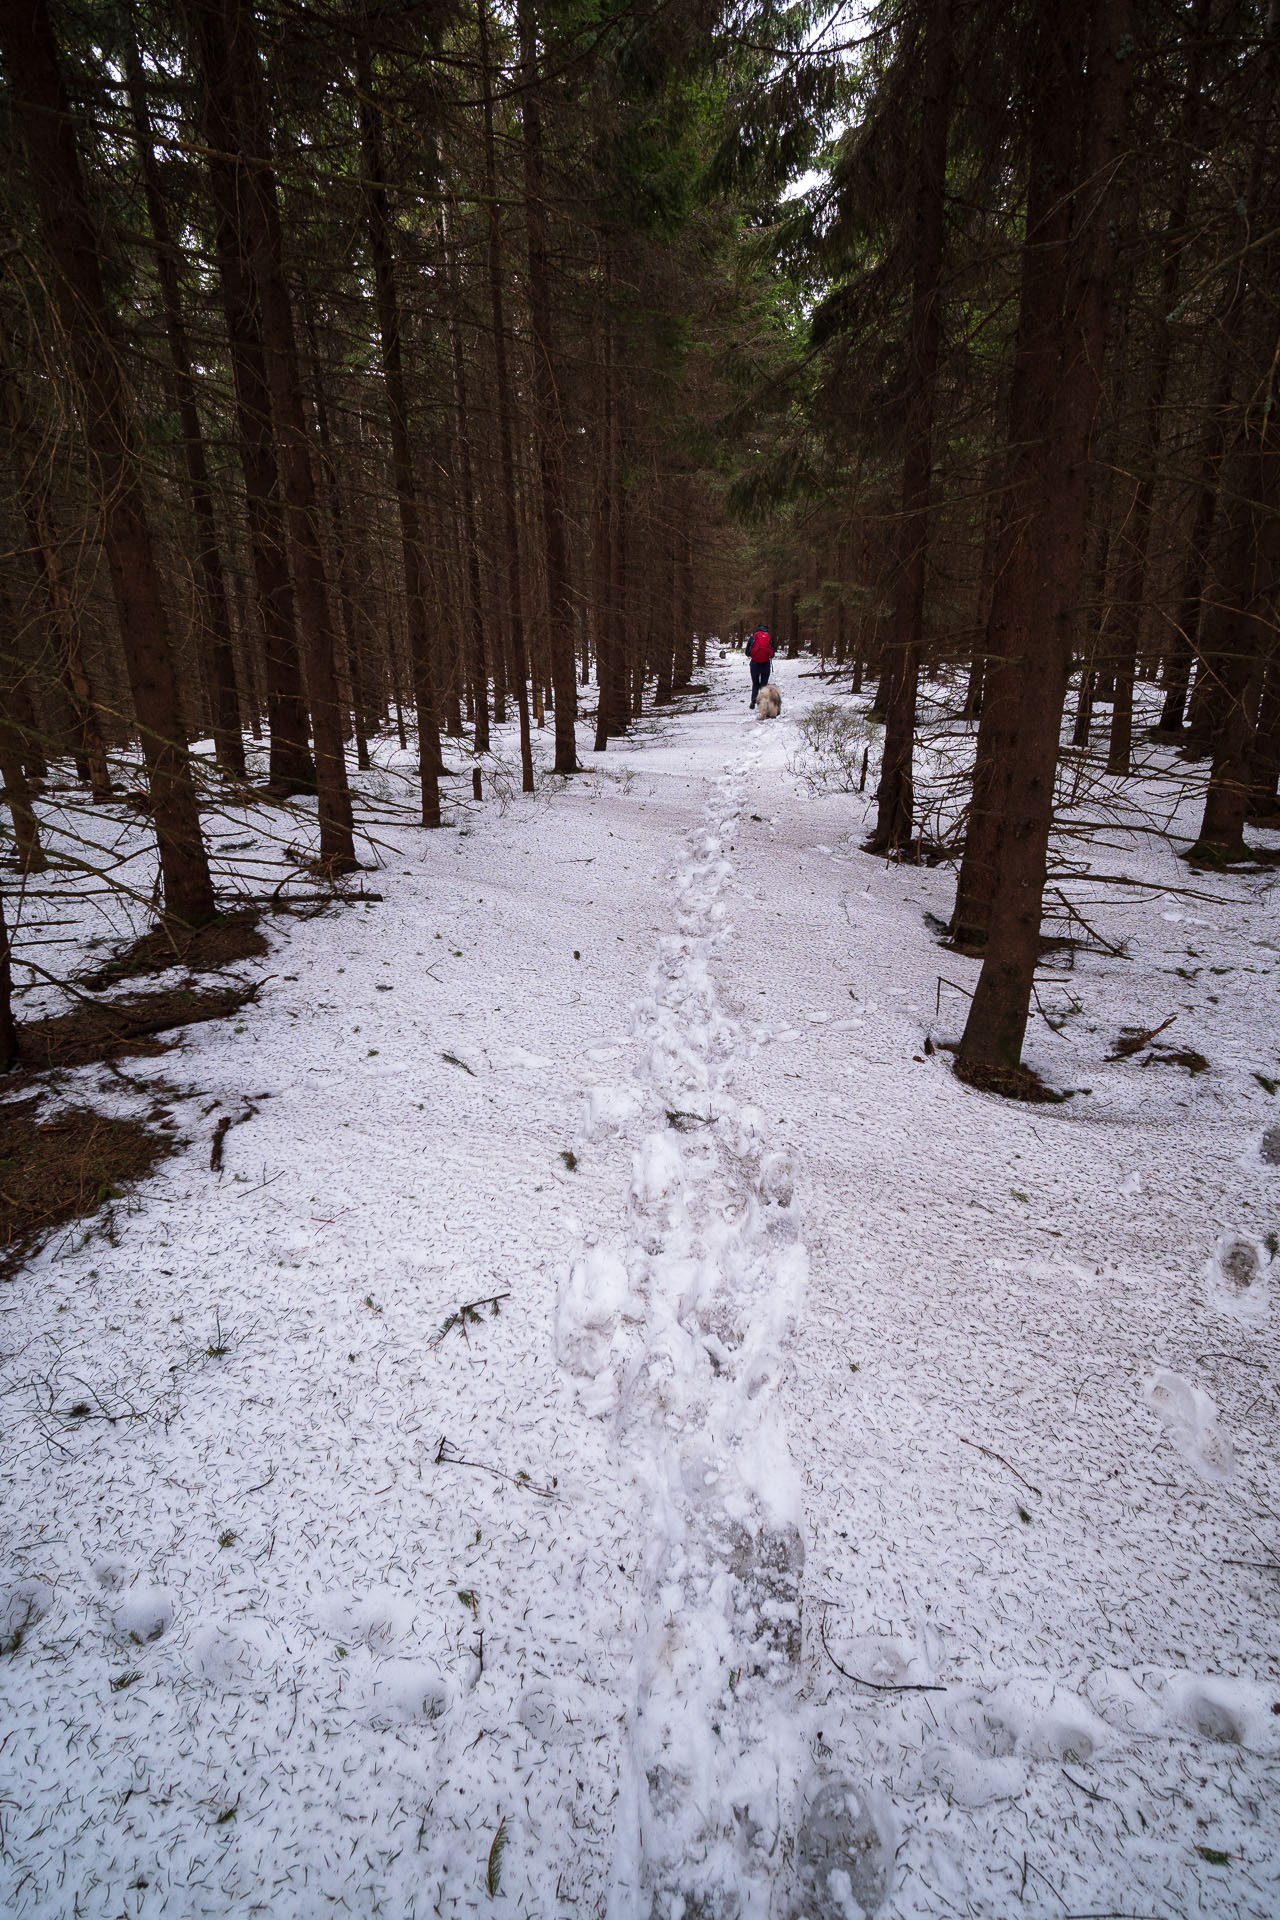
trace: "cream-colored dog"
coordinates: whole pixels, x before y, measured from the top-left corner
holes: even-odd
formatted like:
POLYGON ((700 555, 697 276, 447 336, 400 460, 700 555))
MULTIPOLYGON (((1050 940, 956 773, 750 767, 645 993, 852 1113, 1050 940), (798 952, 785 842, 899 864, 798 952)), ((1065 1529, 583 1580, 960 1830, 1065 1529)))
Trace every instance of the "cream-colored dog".
POLYGON ((762 688, 757 696, 757 707, 760 718, 765 719, 780 717, 782 704, 779 689, 770 683, 762 688))

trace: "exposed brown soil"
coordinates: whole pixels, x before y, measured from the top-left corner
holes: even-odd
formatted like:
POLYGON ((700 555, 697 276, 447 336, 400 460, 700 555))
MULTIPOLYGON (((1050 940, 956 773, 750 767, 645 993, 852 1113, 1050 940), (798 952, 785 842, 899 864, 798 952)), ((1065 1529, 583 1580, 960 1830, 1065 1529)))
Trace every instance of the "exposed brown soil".
POLYGON ((1025 1065, 1009 1068, 991 1066, 965 1067, 958 1056, 953 1067, 956 1078, 978 1090, 992 1092, 1004 1098, 1036 1103, 1061 1103, 1072 1096, 1047 1087, 1036 1072, 1025 1065))
POLYGON ((154 1054, 166 1050, 153 1036, 189 1024, 221 1018, 234 1013, 256 997, 257 986, 238 986, 203 989, 181 987, 135 995, 102 1006, 81 1004, 68 1013, 18 1025, 21 1067, 29 1072, 84 1065, 125 1053, 154 1054))
POLYGON ((1146 1065, 1152 1060, 1183 1067, 1193 1076, 1208 1070, 1210 1063, 1204 1055, 1193 1049, 1175 1049, 1161 1046, 1152 1048, 1141 1064, 1146 1065))
POLYGON ((257 930, 258 913, 252 911, 229 914, 197 929, 159 927, 118 950, 100 966, 78 977, 79 983, 97 992, 123 979, 162 972, 180 966, 193 973, 215 971, 245 959, 262 957, 270 951, 265 937, 257 930))
POLYGON ((26 1254, 52 1231, 74 1219, 93 1214, 120 1196, 125 1185, 143 1178, 179 1144, 174 1136, 135 1119, 113 1118, 81 1108, 58 1112, 43 1121, 38 1118, 39 1095, 0 1103, 0 1280, 10 1280, 26 1254))
POLYGON ((1280 851, 1245 846, 1240 852, 1229 852, 1203 842, 1196 842, 1182 857, 1193 871, 1217 872, 1222 871, 1252 872, 1270 869, 1280 866, 1280 851))

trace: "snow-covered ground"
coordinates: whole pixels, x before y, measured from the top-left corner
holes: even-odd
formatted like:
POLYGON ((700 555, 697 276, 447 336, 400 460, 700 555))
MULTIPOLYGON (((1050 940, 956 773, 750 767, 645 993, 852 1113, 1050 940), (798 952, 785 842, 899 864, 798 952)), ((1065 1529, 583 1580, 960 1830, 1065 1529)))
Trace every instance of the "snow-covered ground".
MULTIPOLYGON (((1280 1512, 1276 1308, 1268 1293, 1280 1180, 1259 1149, 1280 1110, 1280 947, 1269 875, 1193 876, 1119 795, 1090 794, 1108 844, 1067 848, 1100 876, 1063 885, 1122 958, 1090 953, 1046 977, 1028 1057, 1073 1100, 1028 1108, 962 1088, 924 1038, 955 1038, 978 963, 940 950, 923 916, 949 910, 951 874, 885 866, 857 852, 866 800, 808 791, 794 718, 823 686, 782 665, 783 721, 754 720, 739 659, 711 667, 712 697, 530 800, 486 804, 435 836, 396 822, 385 771, 363 785, 382 795, 380 903, 311 921, 273 921, 261 1000, 233 1025, 193 1027, 175 1054, 124 1063, 135 1087, 83 1068, 61 1090, 131 1112, 164 1100, 189 1141, 101 1231, 55 1240, 0 1297, 0 1905, 19 1916, 528 1914, 666 1920, 943 1915, 1273 1915, 1280 1910, 1280 1512), (1165 1042, 1204 1053, 1209 1069, 1106 1059, 1118 1033, 1174 1014, 1165 1042), (224 1171, 208 1166, 216 1120, 256 1109, 226 1134, 224 1171)), ((1159 753, 1138 797, 1194 826, 1197 778, 1159 753)))

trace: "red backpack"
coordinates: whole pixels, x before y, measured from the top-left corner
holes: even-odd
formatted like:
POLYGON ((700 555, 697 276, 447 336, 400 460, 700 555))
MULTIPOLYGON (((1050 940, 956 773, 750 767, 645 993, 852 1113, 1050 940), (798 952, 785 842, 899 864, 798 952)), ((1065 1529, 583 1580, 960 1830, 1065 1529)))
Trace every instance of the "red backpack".
POLYGON ((765 630, 758 630, 753 636, 749 652, 749 658, 753 663, 762 664, 772 659, 774 650, 768 634, 765 630))

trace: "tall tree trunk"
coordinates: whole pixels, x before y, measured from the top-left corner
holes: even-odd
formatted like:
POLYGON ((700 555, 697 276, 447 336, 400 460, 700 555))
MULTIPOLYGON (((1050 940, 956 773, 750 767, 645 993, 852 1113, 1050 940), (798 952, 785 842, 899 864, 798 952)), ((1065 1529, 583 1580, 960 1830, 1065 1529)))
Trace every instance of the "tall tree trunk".
MULTIPOLYGON (((1018 338, 1024 385, 1021 413, 1051 426, 1034 451, 1029 521, 1010 563, 992 653, 1001 661, 992 677, 1004 683, 989 705, 1000 710, 1010 734, 996 845, 997 872, 984 959, 956 1064, 962 1075, 1019 1066, 1039 950, 1043 893, 1061 726, 1085 545, 1090 443, 1100 395, 1118 207, 1117 181, 1133 75, 1132 0, 1094 0, 1087 24, 1067 12, 1044 19, 1046 64, 1039 77, 1032 134, 1039 217, 1054 220, 1052 195, 1065 195, 1073 227, 1039 259, 1026 260, 1023 287, 1033 322, 1018 338), (1082 90, 1084 136, 1078 154, 1071 103, 1082 90), (1089 61, 1081 86, 1086 25, 1089 61)), ((1027 254, 1039 251, 1029 200, 1027 254)))
POLYGON ((1211 426, 1203 439, 1191 531, 1185 554, 1173 646, 1166 670, 1166 696, 1160 720, 1161 729, 1178 730, 1182 729, 1193 661, 1198 658, 1198 640, 1203 608, 1203 591, 1218 506, 1221 465, 1225 450, 1224 422, 1232 391, 1230 366, 1221 373, 1211 406, 1211 426))
POLYGON ((11 816, 20 871, 26 874, 45 870, 47 863, 40 843, 38 825, 23 761, 24 747, 22 729, 14 713, 11 695, 12 673, 7 663, 0 663, 0 679, 6 682, 0 693, 0 774, 4 787, 4 797, 11 816))
POLYGON ((1188 239, 1188 212, 1195 164, 1195 134, 1200 108, 1206 30, 1214 0, 1196 0, 1187 24, 1188 66, 1177 137, 1181 168, 1165 232, 1164 256, 1149 371, 1140 471, 1133 492, 1131 515, 1125 531, 1126 557, 1117 586, 1115 656, 1117 681, 1107 764, 1109 773, 1128 774, 1132 757, 1133 676, 1142 616, 1156 472, 1173 350, 1173 331, 1169 321, 1176 302, 1182 258, 1188 239))
POLYGON ((127 89, 152 235, 173 376, 172 385, 181 431, 190 505, 196 534, 195 570, 201 600, 203 625, 209 639, 213 734, 216 757, 221 769, 239 779, 245 778, 245 760, 231 623, 186 324, 182 306, 177 262, 179 258, 163 196, 146 101, 142 66, 131 23, 126 24, 123 37, 127 89))
POLYGON ((1202 650, 1200 675, 1209 690, 1214 756, 1200 831, 1193 853, 1215 862, 1243 857, 1247 851, 1243 835, 1254 778, 1253 756, 1263 679, 1274 640, 1280 569, 1280 455, 1275 428, 1278 391, 1273 287, 1280 246, 1277 241, 1273 130, 1280 79, 1280 0, 1270 0, 1258 91, 1257 118, 1244 211, 1255 239, 1233 276, 1226 317, 1235 321, 1246 395, 1228 503, 1228 524, 1214 605, 1202 650))
POLYGON ((458 492, 460 512, 460 541, 465 569, 462 594, 469 637, 469 677, 474 703, 474 747, 477 754, 487 753, 490 747, 489 678, 471 440, 471 428, 466 365, 461 328, 459 274, 450 232, 449 210, 445 208, 443 224, 446 277, 449 294, 448 326, 453 380, 458 492))
POLYGON ((506 552, 507 596, 511 638, 512 666, 518 704, 522 790, 531 794, 535 789, 531 742, 524 584, 521 565, 515 460, 513 445, 512 406, 504 296, 501 227, 494 139, 492 75, 488 33, 488 0, 476 0, 481 60, 485 187, 487 216, 486 259, 494 344, 495 396, 498 427, 503 540, 506 552))
POLYGON ((112 791, 106 753, 84 661, 80 626, 66 586, 38 451, 33 444, 23 398, 6 333, 0 327, 0 392, 14 447, 17 487, 44 606, 47 640, 75 714, 75 756, 95 800, 109 799, 112 791))
POLYGON ((555 370, 550 295, 540 82, 537 52, 537 22, 534 0, 517 0, 528 265, 528 296, 533 352, 534 432, 537 447, 546 561, 550 665, 555 707, 555 772, 564 776, 578 771, 575 728, 577 699, 573 611, 568 573, 565 516, 564 433, 555 370))
POLYGON ((442 825, 439 782, 440 765, 439 714, 428 623, 429 579, 423 543, 421 508, 412 456, 403 362, 402 334, 378 106, 373 97, 367 19, 356 46, 365 196, 364 212, 374 273, 375 295, 405 582, 410 661, 418 716, 418 745, 422 825, 434 829, 442 825))
POLYGON ((358 768, 363 771, 370 768, 364 687, 370 626, 354 577, 341 486, 334 455, 315 318, 308 302, 303 314, 310 350, 312 388, 321 467, 333 533, 338 600, 347 674, 351 692, 352 729, 356 743, 358 768))
MULTIPOLYGON (((1022 750, 1020 723, 1029 637, 1039 623, 1049 632, 1049 555, 1038 539, 1045 514, 1043 494, 1056 424, 1054 409, 1060 383, 1078 117, 1080 42, 1069 33, 1059 45, 1044 21, 1034 77, 1039 91, 1033 105, 1019 315, 1009 402, 1002 498, 998 512, 998 544, 984 650, 986 663, 967 831, 950 930, 957 947, 985 947, 996 885, 1004 803, 1003 779, 1022 750)), ((1060 658, 1052 665, 1066 673, 1060 658)))
POLYGON ((90 481, 101 511, 105 549, 147 775, 160 859, 166 918, 189 925, 212 919, 216 908, 190 765, 183 747, 178 688, 158 567, 146 506, 131 408, 99 266, 100 236, 91 217, 72 118, 46 0, 25 0, 0 10, 0 43, 10 83, 10 112, 27 156, 29 184, 50 266, 49 295, 73 377, 87 444, 90 481))
POLYGON ((676 550, 674 529, 664 529, 662 533, 662 571, 663 589, 658 600, 656 630, 658 635, 656 659, 657 677, 654 699, 656 705, 670 704, 674 697, 676 550))
POLYGON ((932 482, 932 448, 937 370, 941 332, 940 291, 944 246, 945 175, 953 73, 952 0, 932 0, 926 27, 922 112, 916 160, 917 174, 913 212, 913 289, 907 364, 908 407, 899 514, 893 540, 894 607, 886 667, 892 693, 886 709, 876 824, 868 849, 880 852, 908 847, 914 836, 913 756, 928 551, 928 519, 932 482))
POLYGON ((1280 784, 1280 657, 1273 634, 1260 705, 1253 754, 1253 775, 1248 805, 1249 819, 1274 825, 1277 808, 1277 789, 1280 784))
POLYGON ((20 1064, 20 1052, 18 1035, 12 1009, 12 976, 10 943, 3 905, 3 899, 0 895, 0 1072, 7 1072, 20 1064))
POLYGON ((269 740, 268 791, 277 798, 316 790, 316 770, 310 749, 307 709, 301 678, 294 601, 259 299, 241 227, 241 187, 235 105, 223 68, 223 35, 215 9, 190 5, 191 39, 204 79, 202 106, 217 263, 235 398, 239 456, 245 485, 245 515, 265 667, 269 740))
POLYGON ((304 411, 293 315, 283 267, 283 243, 260 60, 250 0, 218 0, 204 16, 213 29, 204 33, 204 83, 224 101, 236 162, 236 214, 242 252, 248 256, 260 315, 272 417, 275 422, 296 600, 305 653, 315 755, 320 858, 331 872, 356 868, 352 807, 345 766, 343 712, 336 672, 334 636, 323 563, 321 522, 304 411))
POLYGON ((1193 854, 1214 862, 1243 858, 1248 851, 1243 835, 1254 782, 1253 756, 1263 678, 1274 637, 1275 612, 1280 581, 1280 455, 1268 430, 1272 403, 1267 395, 1248 424, 1248 441, 1237 466, 1236 523, 1224 555, 1206 658, 1213 663, 1219 685, 1221 712, 1203 817, 1193 854))

